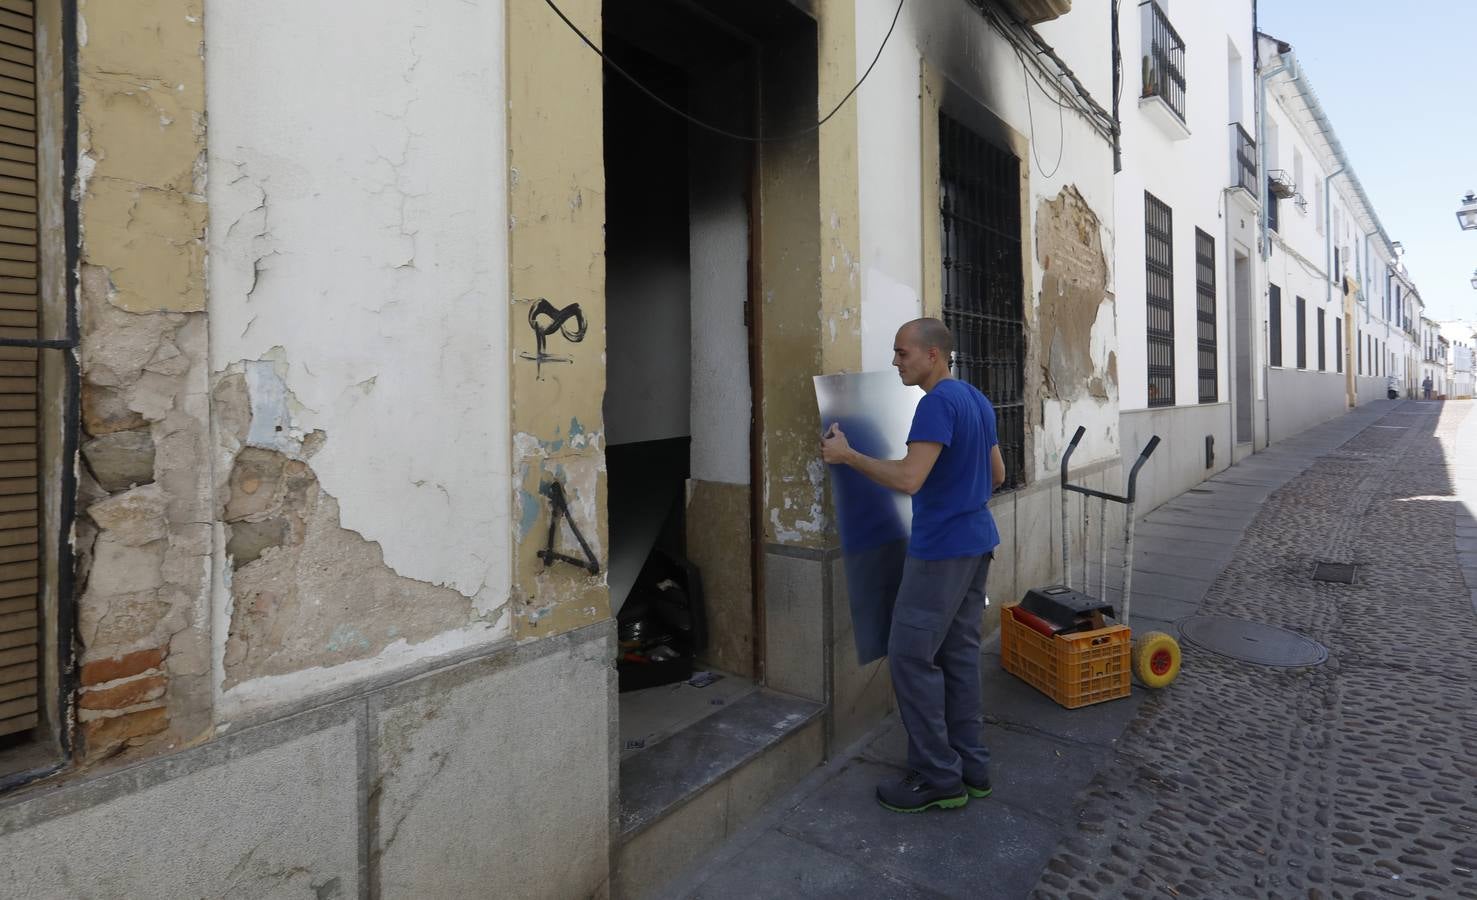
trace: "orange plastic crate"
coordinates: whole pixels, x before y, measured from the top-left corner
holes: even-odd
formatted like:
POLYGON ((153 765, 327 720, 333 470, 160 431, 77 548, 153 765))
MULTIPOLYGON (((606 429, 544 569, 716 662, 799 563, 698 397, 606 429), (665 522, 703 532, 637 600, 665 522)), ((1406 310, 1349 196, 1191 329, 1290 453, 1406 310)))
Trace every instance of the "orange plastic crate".
POLYGON ((1128 626, 1114 625, 1102 629, 1059 636, 1047 636, 1017 621, 1010 606, 1002 609, 1000 650, 1002 667, 1069 709, 1126 697, 1131 693, 1131 635, 1128 626))

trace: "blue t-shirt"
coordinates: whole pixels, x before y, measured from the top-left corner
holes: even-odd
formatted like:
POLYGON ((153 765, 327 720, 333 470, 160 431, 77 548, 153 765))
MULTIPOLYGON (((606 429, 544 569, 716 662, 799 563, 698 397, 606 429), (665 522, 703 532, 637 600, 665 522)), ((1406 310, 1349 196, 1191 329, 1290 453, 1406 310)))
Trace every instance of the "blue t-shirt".
POLYGON ((922 441, 943 444, 942 451, 920 490, 912 498, 913 519, 909 553, 916 558, 934 560, 982 555, 993 550, 1000 542, 998 530, 987 505, 992 493, 991 449, 998 444, 995 413, 988 399, 972 385, 952 378, 941 381, 918 402, 907 442, 922 441))

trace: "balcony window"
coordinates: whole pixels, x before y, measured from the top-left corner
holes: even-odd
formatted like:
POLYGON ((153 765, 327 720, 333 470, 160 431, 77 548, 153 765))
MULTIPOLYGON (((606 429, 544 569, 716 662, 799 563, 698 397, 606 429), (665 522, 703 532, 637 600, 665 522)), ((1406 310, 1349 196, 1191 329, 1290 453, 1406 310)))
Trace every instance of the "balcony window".
POLYGON ((1141 63, 1143 80, 1142 99, 1160 98, 1182 125, 1186 121, 1185 106, 1186 83, 1185 76, 1185 45, 1156 0, 1144 0, 1140 5, 1143 33, 1143 53, 1141 63))

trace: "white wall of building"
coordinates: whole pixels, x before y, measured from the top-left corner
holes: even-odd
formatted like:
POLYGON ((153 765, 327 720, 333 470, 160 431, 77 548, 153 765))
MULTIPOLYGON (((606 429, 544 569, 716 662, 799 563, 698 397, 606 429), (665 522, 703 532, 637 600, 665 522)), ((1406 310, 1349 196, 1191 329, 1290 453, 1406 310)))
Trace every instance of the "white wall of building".
POLYGON ((1450 345, 1449 386, 1448 396, 1454 398, 1473 397, 1477 392, 1477 351, 1477 322, 1458 320, 1440 322, 1439 326, 1441 335, 1447 338, 1450 345))
MULTIPOLYGON (((1342 159, 1333 150, 1330 136, 1322 133, 1309 109, 1317 106, 1307 70, 1298 62, 1269 79, 1264 109, 1268 138, 1263 145, 1268 170, 1283 170, 1295 183, 1297 196, 1279 201, 1279 227, 1270 237, 1265 283, 1281 288, 1281 368, 1294 376, 1298 375, 1297 300, 1302 296, 1306 306, 1304 371, 1318 373, 1318 309, 1324 312, 1324 372, 1337 372, 1341 363, 1356 376, 1355 403, 1385 396, 1388 378, 1402 395, 1412 396, 1419 390, 1421 349, 1417 330, 1420 302, 1367 198, 1360 190, 1346 150, 1342 159), (1345 328, 1344 285, 1353 284, 1352 334, 1345 328), (1338 359, 1334 322, 1352 342, 1338 359)), ((1309 422, 1341 412, 1347 402, 1294 377, 1278 377, 1281 392, 1302 393, 1282 401, 1299 410, 1320 396, 1330 405, 1309 422)), ((1263 41, 1264 65, 1269 72, 1296 56, 1279 52, 1275 41, 1263 41)), ((1268 405, 1275 407, 1280 398, 1269 393, 1268 405)))
MULTIPOLYGON (((498 0, 474 4, 371 2, 350 14, 323 4, 226 0, 210 5, 208 19, 210 354, 216 373, 244 363, 260 374, 251 402, 276 406, 279 443, 291 452, 315 429, 325 441, 309 462, 324 491, 338 500, 342 525, 381 547, 386 565, 400 576, 452 588, 473 600, 484 621, 469 629, 480 642, 506 634, 506 618, 495 618, 510 588, 510 498, 505 148, 504 4, 498 0)), ((408 653, 446 651, 446 642, 426 642, 408 653)))
MULTIPOLYGON (((1029 233, 1034 235, 1038 205, 1070 186, 1076 189, 1100 219, 1100 237, 1109 267, 1108 295, 1112 296, 1113 212, 1114 191, 1110 147, 1082 117, 1068 109, 1059 116, 1055 98, 1027 79, 1014 48, 994 30, 978 10, 965 3, 905 4, 888 48, 858 95, 863 369, 876 370, 890 366, 894 333, 900 324, 921 315, 923 282, 922 215, 938 213, 923 210, 921 156, 921 70, 924 61, 1031 143, 1032 153, 1020 162, 1029 175, 1029 233)), ((1096 438, 1075 457, 1084 463, 1117 455, 1117 392, 1110 386, 1107 401, 1087 398, 1068 404, 1048 398, 1034 442, 1037 472, 1052 469, 1076 425, 1085 425, 1096 438)), ((1078 74, 1099 103, 1111 104, 1108 8, 1089 3, 1038 29, 1078 74)), ((896 6, 895 0, 857 0, 857 72, 864 71, 885 34, 896 6)), ((1117 343, 1111 304, 1104 304, 1091 333, 1092 359, 1101 367, 1117 343)), ((1030 297, 1039 299, 1044 271, 1036 262, 1030 297)))
MULTIPOLYGON (((1295 88, 1284 74, 1270 82, 1265 105, 1268 132, 1277 135, 1265 148, 1266 168, 1293 174, 1298 196, 1278 201, 1278 229, 1269 232, 1270 252, 1265 271, 1269 297, 1272 285, 1280 289, 1280 348, 1271 348, 1274 332, 1270 299, 1267 308, 1269 360, 1281 360, 1271 368, 1290 372, 1269 382, 1268 401, 1271 419, 1289 424, 1274 430, 1274 438, 1288 436, 1291 424, 1304 419, 1309 425, 1343 412, 1347 407, 1345 390, 1327 391, 1324 378, 1311 379, 1300 390, 1297 332, 1298 297, 1306 304, 1302 370, 1311 373, 1340 373, 1344 311, 1342 283, 1334 266, 1332 247, 1351 245, 1353 238, 1352 213, 1342 191, 1347 175, 1328 176, 1338 171, 1337 160, 1327 158, 1314 138, 1289 110, 1295 88), (1324 364, 1319 367, 1318 311, 1323 313, 1325 325, 1322 340, 1324 364), (1290 420, 1284 411, 1296 413, 1290 420)), ((1354 273, 1354 265, 1344 266, 1341 251, 1337 269, 1354 273)))
MULTIPOLYGON (((1258 304, 1257 201, 1250 192, 1233 188, 1239 174, 1233 166, 1233 122, 1256 138, 1251 2, 1161 5, 1186 48, 1184 120, 1177 123, 1167 103, 1156 97, 1144 98, 1144 58, 1150 50, 1141 6, 1124 5, 1119 27, 1123 60, 1122 119, 1122 170, 1116 178, 1116 279, 1119 301, 1119 362, 1123 440, 1140 445, 1153 433, 1164 441, 1140 484, 1145 509, 1162 503, 1233 463, 1236 441, 1264 431, 1255 407, 1257 380, 1237 377, 1238 271, 1244 282, 1248 322, 1258 304), (1174 405, 1149 406, 1146 192, 1171 209, 1174 312, 1174 405), (1201 402, 1197 270, 1197 232, 1203 232, 1214 241, 1216 385, 1214 401, 1201 402), (1238 426, 1237 391, 1249 407, 1238 426), (1206 440, 1213 442, 1214 455, 1207 466, 1206 440)), ((1255 340, 1238 361, 1245 371, 1254 371, 1262 351, 1255 340)))

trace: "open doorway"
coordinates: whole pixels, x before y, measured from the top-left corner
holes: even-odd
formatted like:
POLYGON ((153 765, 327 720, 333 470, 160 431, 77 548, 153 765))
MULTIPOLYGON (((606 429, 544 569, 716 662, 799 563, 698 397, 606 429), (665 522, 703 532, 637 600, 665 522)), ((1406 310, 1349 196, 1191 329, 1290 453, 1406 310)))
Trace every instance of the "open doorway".
MULTIPOLYGON (((620 724, 623 758, 642 751, 757 689, 762 653, 753 526, 754 418, 751 332, 752 188, 761 153, 754 145, 709 133, 663 107, 608 68, 605 81, 607 388, 605 399, 611 600, 620 631, 620 724)), ((785 3, 734 6, 693 0, 605 0, 603 45, 610 58, 666 102, 720 128, 745 134, 756 131, 762 39, 749 29, 801 16, 785 3)))

